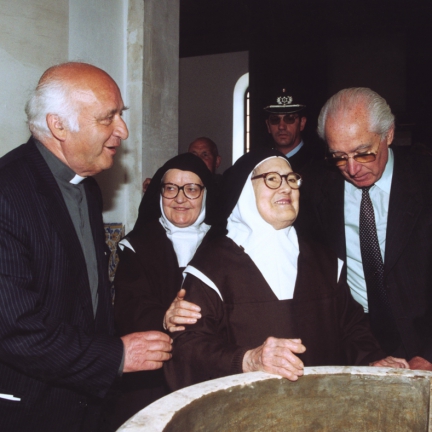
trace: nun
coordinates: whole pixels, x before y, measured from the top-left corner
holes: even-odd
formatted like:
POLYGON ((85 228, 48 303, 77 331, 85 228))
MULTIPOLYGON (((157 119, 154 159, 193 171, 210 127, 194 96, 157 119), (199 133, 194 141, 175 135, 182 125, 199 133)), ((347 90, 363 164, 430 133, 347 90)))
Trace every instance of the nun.
POLYGON ((259 370, 280 375, 295 382, 302 374, 304 366, 345 365, 368 365, 381 359, 380 366, 409 367, 403 359, 386 358, 370 331, 362 307, 353 300, 346 282, 344 265, 333 252, 321 245, 307 242, 298 236, 293 225, 299 211, 299 190, 302 180, 300 175, 293 172, 287 159, 276 150, 264 149, 245 154, 224 174, 218 218, 185 271, 186 300, 200 306, 202 318, 182 331, 173 335, 173 358, 163 365, 168 382, 173 390, 204 381, 229 375, 259 370))
MULTIPOLYGON (((190 153, 185 153, 172 158, 156 172, 140 204, 139 215, 134 228, 119 244, 119 262, 114 282, 115 290, 114 312, 116 325, 120 335, 136 332, 153 330, 164 331, 174 331, 183 329, 182 324, 193 323, 200 317, 199 307, 183 301, 184 291, 179 292, 182 282, 182 272, 192 258, 210 227, 205 223, 207 206, 212 193, 212 174, 200 158, 190 153)), ((116 408, 117 427, 136 412, 169 392, 165 382, 162 369, 153 371, 123 375, 121 393, 116 408)))

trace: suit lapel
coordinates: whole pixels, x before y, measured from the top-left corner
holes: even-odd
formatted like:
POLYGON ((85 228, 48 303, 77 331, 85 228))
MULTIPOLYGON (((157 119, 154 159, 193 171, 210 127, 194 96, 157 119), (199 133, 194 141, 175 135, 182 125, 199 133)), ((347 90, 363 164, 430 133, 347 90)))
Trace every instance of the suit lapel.
POLYGON ((388 217, 387 225, 385 255, 384 270, 385 277, 395 264, 406 245, 409 239, 423 205, 423 199, 417 184, 415 173, 411 165, 403 161, 396 151, 394 151, 395 156, 394 169, 391 188, 388 217))
POLYGON ((74 273, 78 282, 76 287, 79 299, 82 305, 89 323, 93 322, 92 302, 84 255, 72 221, 61 191, 52 173, 38 149, 32 137, 28 143, 27 160, 35 180, 35 187, 39 194, 41 200, 46 202, 47 210, 47 214, 50 220, 50 224, 56 232, 66 251, 70 261, 75 269, 74 273))

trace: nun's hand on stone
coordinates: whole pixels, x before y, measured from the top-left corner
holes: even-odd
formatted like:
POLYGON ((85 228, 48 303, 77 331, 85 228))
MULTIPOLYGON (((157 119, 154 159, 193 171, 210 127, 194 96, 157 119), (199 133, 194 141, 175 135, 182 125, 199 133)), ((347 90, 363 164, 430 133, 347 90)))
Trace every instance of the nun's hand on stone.
POLYGON ((181 289, 167 311, 165 315, 163 324, 164 328, 171 332, 181 331, 185 329, 184 324, 195 324, 200 317, 201 319, 200 307, 193 303, 184 300, 186 293, 186 289, 181 289))
POLYGON ((393 356, 389 356, 385 358, 375 362, 371 363, 371 366, 378 367, 403 368, 410 369, 410 367, 408 363, 405 359, 392 357, 393 356))
POLYGON ((245 353, 243 360, 243 372, 262 371, 275 374, 280 375, 292 381, 296 381, 298 377, 303 375, 303 371, 304 367, 303 363, 294 353, 299 354, 305 352, 306 348, 302 343, 300 339, 282 339, 269 337, 262 345, 245 353))

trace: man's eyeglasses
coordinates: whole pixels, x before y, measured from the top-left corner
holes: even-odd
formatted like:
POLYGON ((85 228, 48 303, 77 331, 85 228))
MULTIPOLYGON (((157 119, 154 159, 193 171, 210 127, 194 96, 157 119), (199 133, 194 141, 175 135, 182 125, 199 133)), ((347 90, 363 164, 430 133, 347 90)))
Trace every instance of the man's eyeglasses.
POLYGON ((266 186, 271 189, 278 189, 281 185, 284 178, 289 186, 293 189, 299 189, 302 184, 302 178, 299 174, 292 172, 285 175, 282 175, 276 172, 268 172, 252 177, 251 180, 254 180, 259 178, 263 178, 266 186))
POLYGON ((176 198, 181 190, 182 190, 186 198, 193 200, 199 198, 201 195, 202 191, 205 187, 199 184, 191 183, 181 186, 171 183, 161 183, 161 193, 163 197, 168 199, 172 199, 176 198))
POLYGON ((283 120, 285 124, 293 124, 295 121, 299 116, 298 114, 285 114, 282 118, 278 115, 270 115, 268 119, 269 123, 272 125, 277 125, 279 124, 281 120, 283 120))
POLYGON ((354 159, 357 163, 367 163, 372 162, 376 160, 376 156, 378 153, 381 142, 381 139, 377 149, 375 152, 371 152, 359 153, 352 156, 349 156, 345 153, 336 152, 331 154, 332 155, 326 158, 327 162, 333 165, 338 167, 342 167, 346 166, 350 158, 354 159))

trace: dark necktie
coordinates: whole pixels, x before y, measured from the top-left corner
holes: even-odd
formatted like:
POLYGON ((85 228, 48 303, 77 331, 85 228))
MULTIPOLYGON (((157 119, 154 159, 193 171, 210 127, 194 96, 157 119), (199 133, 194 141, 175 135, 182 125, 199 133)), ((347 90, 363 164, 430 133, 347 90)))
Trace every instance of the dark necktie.
POLYGON ((373 185, 362 188, 362 199, 360 207, 360 212, 359 231, 361 252, 363 267, 367 289, 370 322, 372 331, 386 353, 391 354, 399 345, 400 339, 392 312, 390 302, 385 289, 384 278, 384 265, 379 245, 376 226, 373 206, 369 194, 369 190, 373 185))

